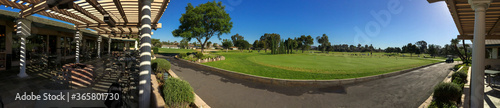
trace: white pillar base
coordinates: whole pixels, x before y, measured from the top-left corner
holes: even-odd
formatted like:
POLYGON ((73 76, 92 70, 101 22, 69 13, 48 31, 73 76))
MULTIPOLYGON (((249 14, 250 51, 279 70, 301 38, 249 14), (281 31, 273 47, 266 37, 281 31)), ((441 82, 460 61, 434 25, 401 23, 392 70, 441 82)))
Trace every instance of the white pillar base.
POLYGON ((29 76, 24 72, 20 73, 17 75, 17 76, 21 78, 25 78, 29 76))

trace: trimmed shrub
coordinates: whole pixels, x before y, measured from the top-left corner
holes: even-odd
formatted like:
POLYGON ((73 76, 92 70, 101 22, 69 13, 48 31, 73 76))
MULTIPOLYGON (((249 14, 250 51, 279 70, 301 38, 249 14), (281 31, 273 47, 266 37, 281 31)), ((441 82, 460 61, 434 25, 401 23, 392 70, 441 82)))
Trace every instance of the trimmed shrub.
POLYGON ((434 88, 434 92, 433 97, 436 101, 444 102, 453 101, 459 101, 461 97, 462 91, 462 89, 457 84, 453 83, 440 83, 434 88))
POLYGON ((156 58, 158 59, 152 60, 153 65, 155 63, 157 63, 156 70, 156 72, 154 73, 164 72, 168 71, 171 67, 171 66, 170 62, 166 60, 161 58, 156 58))
POLYGON ((153 50, 154 54, 158 54, 159 50, 158 47, 154 47, 153 50))
POLYGON ((456 65, 452 68, 456 71, 462 66, 464 65, 462 64, 458 64, 456 65))
POLYGON ((428 108, 457 108, 457 106, 456 106, 451 102, 450 101, 444 102, 436 101, 432 101, 430 105, 429 104, 428 108))
POLYGON ((196 56, 196 58, 201 59, 203 58, 203 53, 198 53, 194 56, 196 56))
POLYGON ((188 82, 185 81, 180 79, 174 78, 167 78, 169 79, 165 80, 163 92, 166 105, 173 108, 186 107, 194 101, 194 97, 193 90, 188 82))
POLYGON ((456 79, 457 80, 457 84, 461 84, 466 82, 467 77, 467 73, 461 72, 462 71, 458 72, 454 72, 452 75, 452 80, 454 83, 456 79))
POLYGON ((185 53, 180 53, 179 56, 179 58, 182 58, 187 57, 187 54, 185 53))

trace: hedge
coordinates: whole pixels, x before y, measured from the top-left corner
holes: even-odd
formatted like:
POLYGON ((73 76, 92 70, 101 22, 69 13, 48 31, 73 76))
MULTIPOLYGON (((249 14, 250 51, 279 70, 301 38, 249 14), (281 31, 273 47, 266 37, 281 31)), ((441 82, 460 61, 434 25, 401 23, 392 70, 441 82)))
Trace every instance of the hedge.
POLYGON ((194 101, 194 97, 193 90, 189 83, 183 80, 175 78, 167 78, 169 79, 165 80, 165 85, 163 90, 164 96, 165 101, 166 105, 173 108, 186 107, 194 101))
POLYGON ((156 59, 151 61, 154 65, 156 62, 156 73, 161 72, 165 72, 169 70, 170 70, 171 66, 170 62, 165 59, 159 58, 156 59))
POLYGON ((158 51, 159 53, 159 48, 158 47, 154 47, 153 50, 154 54, 159 54, 158 51))
POLYGON ((455 101, 459 101, 461 97, 462 91, 462 89, 457 84, 453 83, 440 83, 434 88, 434 92, 433 97, 436 101, 442 102, 455 101))

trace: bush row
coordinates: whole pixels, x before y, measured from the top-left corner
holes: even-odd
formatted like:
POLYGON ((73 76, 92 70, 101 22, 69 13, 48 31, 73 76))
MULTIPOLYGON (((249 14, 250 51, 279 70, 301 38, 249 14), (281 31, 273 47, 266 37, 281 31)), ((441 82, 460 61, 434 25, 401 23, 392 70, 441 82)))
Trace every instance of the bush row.
MULTIPOLYGON (((465 67, 458 71, 455 71, 452 75, 452 79, 451 77, 452 82, 446 83, 441 83, 436 86, 435 85, 433 97, 434 99, 429 108, 455 108, 457 107, 455 103, 459 104, 461 101, 461 97, 463 89, 464 86, 467 81, 467 74, 469 67, 467 66, 463 66, 465 67)), ((458 66, 457 70, 461 65, 457 65, 453 68, 455 68, 458 66)))
POLYGON ((160 73, 166 72, 166 71, 170 70, 171 66, 170 62, 165 59, 157 58, 159 59, 156 59, 151 61, 152 63, 152 67, 155 73, 155 74, 160 73))
POLYGON ((189 83, 183 80, 176 78, 172 78, 164 77, 164 73, 168 71, 171 67, 171 66, 170 62, 164 59, 163 59, 157 58, 159 59, 152 60, 153 66, 152 65, 153 70, 157 77, 159 85, 163 94, 162 93, 165 102, 167 106, 173 108, 188 107, 194 101, 194 97, 193 90, 189 83))
POLYGON ((167 78, 169 79, 165 80, 165 85, 163 89, 163 93, 166 105, 172 108, 183 108, 189 106, 194 101, 194 97, 193 90, 189 83, 183 80, 175 78, 167 78))

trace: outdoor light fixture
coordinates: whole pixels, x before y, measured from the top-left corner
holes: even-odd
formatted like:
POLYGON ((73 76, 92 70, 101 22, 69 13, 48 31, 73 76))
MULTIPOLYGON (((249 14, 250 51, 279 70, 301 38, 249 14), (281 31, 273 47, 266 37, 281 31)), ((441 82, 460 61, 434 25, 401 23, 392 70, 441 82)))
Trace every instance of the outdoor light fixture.
POLYGON ((105 14, 103 15, 104 17, 104 22, 106 23, 111 27, 115 27, 115 24, 117 23, 114 22, 109 14, 105 14))

